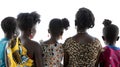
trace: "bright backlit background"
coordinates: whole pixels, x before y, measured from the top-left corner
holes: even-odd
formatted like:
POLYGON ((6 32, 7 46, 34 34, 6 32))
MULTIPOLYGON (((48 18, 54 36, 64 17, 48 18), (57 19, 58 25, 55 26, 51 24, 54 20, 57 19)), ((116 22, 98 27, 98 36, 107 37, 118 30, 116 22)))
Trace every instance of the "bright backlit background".
MULTIPOLYGON (((93 29, 89 29, 88 32, 93 36, 98 38, 101 42, 104 47, 104 44, 101 37, 102 35, 102 30, 103 26, 102 23, 104 19, 108 19, 112 20, 114 24, 118 25, 119 28, 120 26, 120 10, 119 5, 120 7, 120 1, 118 0, 0 0, 0 21, 4 18, 8 16, 18 17, 16 16, 21 12, 28 12, 37 11, 41 16, 41 22, 38 26, 37 24, 37 32, 35 38, 34 36, 34 40, 38 41, 39 43, 39 40, 45 40, 49 39, 48 34, 48 25, 50 20, 54 18, 61 18, 61 19, 65 17, 69 19, 70 23, 70 28, 66 31, 64 32, 62 40, 59 41, 63 43, 64 43, 65 39, 76 34, 75 26, 74 25, 75 15, 79 8, 84 7, 88 8, 94 13, 95 19, 95 27, 93 29)), ((4 37, 4 35, 1 29, 0 30, 0 38, 4 37)), ((116 45, 120 47, 120 41, 118 41, 116 45)))

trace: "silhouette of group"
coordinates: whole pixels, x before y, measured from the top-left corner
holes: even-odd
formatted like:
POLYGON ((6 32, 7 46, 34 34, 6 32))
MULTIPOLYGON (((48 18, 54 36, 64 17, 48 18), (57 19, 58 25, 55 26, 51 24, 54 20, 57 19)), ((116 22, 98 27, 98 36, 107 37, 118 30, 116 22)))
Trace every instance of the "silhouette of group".
POLYGON ((69 29, 68 27, 70 26, 69 21, 67 18, 59 19, 61 18, 54 18, 50 20, 49 24, 48 33, 50 34, 51 38, 45 41, 40 41, 39 43, 31 39, 35 36, 36 32, 36 27, 37 23, 40 23, 40 16, 37 12, 25 13, 19 13, 17 16, 17 18, 12 17, 8 17, 4 18, 1 22, 1 27, 4 33, 4 39, 3 37, 0 41, 0 67, 120 67, 120 48, 114 45, 117 43, 115 42, 119 40, 119 29, 117 25, 112 24, 112 21, 108 19, 105 19, 103 22, 104 27, 103 29, 103 33, 102 37, 106 45, 107 46, 103 47, 102 46, 98 38, 89 34, 87 31, 89 28, 93 28, 95 25, 95 19, 94 15, 90 9, 83 7, 77 11, 77 12, 75 16, 75 25, 77 33, 73 36, 67 38, 63 44, 58 42, 59 39, 61 39, 63 34, 64 34, 64 30, 68 30, 69 29), (62 65, 61 61, 64 60, 63 64, 62 65))

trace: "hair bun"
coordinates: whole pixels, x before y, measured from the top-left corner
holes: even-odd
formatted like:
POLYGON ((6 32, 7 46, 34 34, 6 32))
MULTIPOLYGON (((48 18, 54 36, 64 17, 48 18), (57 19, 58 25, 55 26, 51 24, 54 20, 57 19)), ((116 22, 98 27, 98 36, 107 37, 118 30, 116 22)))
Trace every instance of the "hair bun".
POLYGON ((34 21, 40 23, 40 18, 39 20, 40 16, 37 12, 34 11, 33 13, 32 11, 30 15, 33 17, 34 21))
POLYGON ((69 22, 67 18, 63 18, 62 20, 63 28, 65 28, 67 30, 70 25, 69 26, 69 22))
POLYGON ((105 27, 111 25, 112 21, 108 19, 105 19, 103 22, 103 24, 105 27))

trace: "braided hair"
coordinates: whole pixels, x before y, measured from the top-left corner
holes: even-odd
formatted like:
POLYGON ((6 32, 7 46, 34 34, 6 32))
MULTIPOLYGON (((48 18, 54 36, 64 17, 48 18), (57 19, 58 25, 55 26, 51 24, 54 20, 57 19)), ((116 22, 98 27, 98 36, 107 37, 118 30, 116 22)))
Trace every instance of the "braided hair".
POLYGON ((90 28, 93 28, 94 27, 94 23, 95 19, 93 14, 89 9, 82 7, 84 8, 80 8, 76 14, 75 19, 75 26, 79 27, 78 28, 78 30, 82 30, 90 28))

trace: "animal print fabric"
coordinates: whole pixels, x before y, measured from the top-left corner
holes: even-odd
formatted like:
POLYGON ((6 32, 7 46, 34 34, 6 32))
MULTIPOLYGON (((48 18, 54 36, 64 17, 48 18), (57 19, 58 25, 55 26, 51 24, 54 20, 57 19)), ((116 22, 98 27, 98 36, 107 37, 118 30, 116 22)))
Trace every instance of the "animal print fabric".
POLYGON ((95 63, 96 63, 99 52, 101 49, 101 45, 98 39, 95 38, 95 40, 93 42, 85 44, 83 43, 78 43, 71 38, 73 37, 69 38, 68 38, 65 42, 63 46, 64 50, 69 56, 69 62, 68 67, 95 67, 95 63))

